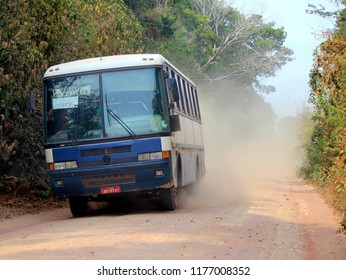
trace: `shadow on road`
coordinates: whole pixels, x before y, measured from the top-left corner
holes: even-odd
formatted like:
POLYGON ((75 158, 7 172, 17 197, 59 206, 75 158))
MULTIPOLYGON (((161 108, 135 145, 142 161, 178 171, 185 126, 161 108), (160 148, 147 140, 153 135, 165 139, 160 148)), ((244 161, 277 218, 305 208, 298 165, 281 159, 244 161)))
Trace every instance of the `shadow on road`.
POLYGON ((135 213, 137 214, 161 211, 164 211, 161 202, 160 198, 156 198, 146 199, 131 197, 121 197, 111 201, 103 202, 89 202, 88 216, 109 215, 125 215, 135 213))

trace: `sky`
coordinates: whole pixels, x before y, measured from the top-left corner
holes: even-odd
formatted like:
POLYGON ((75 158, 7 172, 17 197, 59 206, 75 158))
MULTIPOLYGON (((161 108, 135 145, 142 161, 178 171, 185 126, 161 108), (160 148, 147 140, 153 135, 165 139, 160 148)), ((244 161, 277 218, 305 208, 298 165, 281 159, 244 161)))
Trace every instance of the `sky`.
POLYGON ((277 27, 283 27, 287 33, 287 38, 284 45, 294 51, 293 61, 288 63, 277 73, 276 77, 270 78, 261 82, 275 86, 276 92, 269 94, 265 94, 265 100, 271 104, 278 118, 286 116, 294 116, 306 106, 313 107, 308 103, 309 93, 309 72, 313 64, 313 52, 323 40, 322 36, 317 36, 321 31, 333 27, 331 22, 316 15, 310 15, 305 12, 309 3, 317 6, 320 4, 324 6, 329 10, 333 11, 337 8, 327 0, 292 0, 288 1, 276 0, 233 0, 232 6, 235 5, 242 14, 249 15, 255 13, 263 15, 265 22, 275 22, 277 27))

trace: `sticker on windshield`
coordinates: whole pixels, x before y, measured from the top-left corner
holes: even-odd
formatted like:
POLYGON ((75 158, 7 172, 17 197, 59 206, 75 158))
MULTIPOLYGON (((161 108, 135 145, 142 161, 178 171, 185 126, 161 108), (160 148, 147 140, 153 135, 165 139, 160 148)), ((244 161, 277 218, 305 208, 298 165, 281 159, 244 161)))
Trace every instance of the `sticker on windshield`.
POLYGON ((71 96, 73 97, 55 98, 53 100, 53 109, 65 109, 74 108, 78 106, 78 96, 71 96))

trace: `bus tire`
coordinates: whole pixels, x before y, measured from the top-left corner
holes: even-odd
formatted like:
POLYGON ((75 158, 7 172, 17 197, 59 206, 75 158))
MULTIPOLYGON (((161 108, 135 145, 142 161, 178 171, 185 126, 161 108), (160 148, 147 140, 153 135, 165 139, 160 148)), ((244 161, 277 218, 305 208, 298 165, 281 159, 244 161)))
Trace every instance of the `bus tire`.
POLYGON ((87 199, 86 199, 82 197, 72 197, 67 200, 69 200, 69 204, 70 210, 73 216, 76 217, 81 217, 86 215, 87 211, 87 199))
POLYGON ((172 188, 162 189, 160 193, 162 204, 165 210, 172 211, 174 211, 177 207, 177 191, 175 187, 170 187, 172 188))

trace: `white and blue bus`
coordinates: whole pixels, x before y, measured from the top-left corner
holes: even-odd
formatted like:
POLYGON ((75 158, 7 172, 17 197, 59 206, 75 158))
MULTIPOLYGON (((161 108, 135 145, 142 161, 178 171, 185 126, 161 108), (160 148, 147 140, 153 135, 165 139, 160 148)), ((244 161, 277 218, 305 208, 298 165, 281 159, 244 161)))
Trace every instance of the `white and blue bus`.
POLYGON ((49 181, 54 196, 58 198, 68 198, 72 216, 82 216, 87 213, 88 201, 105 201, 114 197, 130 195, 161 196, 163 206, 167 210, 174 210, 177 206, 177 189, 195 183, 205 174, 204 147, 201 117, 196 87, 194 83, 162 56, 157 54, 134 54, 85 59, 56 65, 49 68, 44 75, 44 139, 46 160, 48 164, 49 181))

